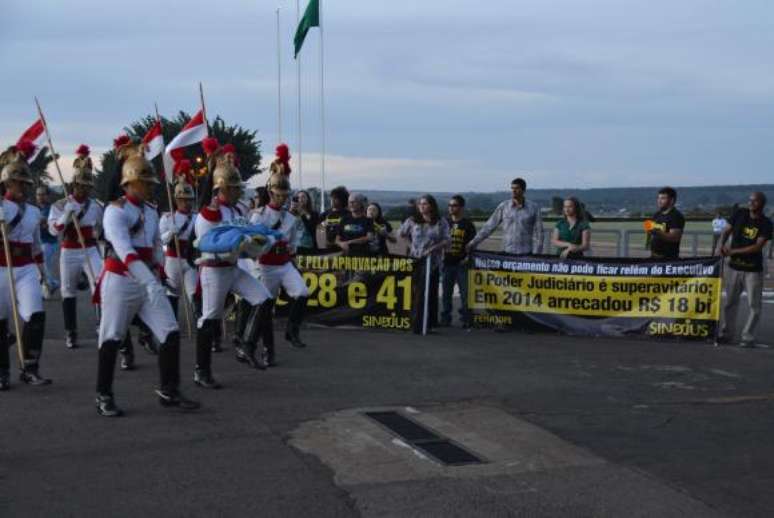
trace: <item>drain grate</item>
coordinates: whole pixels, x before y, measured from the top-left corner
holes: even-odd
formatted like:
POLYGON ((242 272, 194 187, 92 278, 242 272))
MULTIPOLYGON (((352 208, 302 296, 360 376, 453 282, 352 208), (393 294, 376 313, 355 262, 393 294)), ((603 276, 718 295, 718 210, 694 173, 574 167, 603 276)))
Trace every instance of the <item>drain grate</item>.
POLYGON ((365 415, 377 422, 402 439, 406 441, 419 450, 429 455, 445 465, 456 466, 484 463, 482 459, 446 438, 430 430, 418 423, 394 411, 384 411, 380 412, 366 412, 365 415))

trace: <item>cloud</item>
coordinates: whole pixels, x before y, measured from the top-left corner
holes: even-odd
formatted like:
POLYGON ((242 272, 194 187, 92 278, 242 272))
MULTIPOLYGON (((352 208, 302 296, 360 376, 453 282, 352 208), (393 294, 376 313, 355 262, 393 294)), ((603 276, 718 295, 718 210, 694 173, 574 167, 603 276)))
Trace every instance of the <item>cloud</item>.
MULTIPOLYGON (((698 184, 767 181, 771 161, 769 149, 774 137, 774 76, 769 57, 774 38, 769 26, 774 6, 769 0, 747 0, 743 5, 725 0, 617 0, 491 1, 397 0, 388 3, 345 0, 325 3, 327 144, 331 182, 338 175, 357 185, 378 182, 380 187, 434 190, 439 182, 454 189, 498 190, 517 173, 529 173, 546 186, 626 185, 635 182, 698 184)), ((136 0, 131 6, 94 0, 6 0, 0 24, 0 63, 6 80, 0 93, 0 136, 8 143, 34 119, 33 94, 42 98, 58 147, 68 151, 81 142, 105 148, 127 123, 151 112, 156 101, 165 115, 198 106, 198 81, 204 81, 210 113, 258 131, 267 150, 277 142, 275 6, 251 0, 233 0, 213 10, 211 2, 192 0, 136 0)), ((313 29, 301 54, 305 150, 320 152, 318 32, 313 29)), ((290 56, 296 3, 282 0, 284 139, 296 147, 295 63, 290 56)))

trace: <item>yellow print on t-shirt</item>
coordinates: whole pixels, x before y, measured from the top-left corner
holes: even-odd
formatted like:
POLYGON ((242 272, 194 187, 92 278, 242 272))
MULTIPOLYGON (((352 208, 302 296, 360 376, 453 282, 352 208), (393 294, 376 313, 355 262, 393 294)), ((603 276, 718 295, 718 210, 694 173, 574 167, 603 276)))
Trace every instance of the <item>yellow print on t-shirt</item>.
POLYGON ((746 226, 742 228, 742 233, 743 237, 747 239, 754 240, 757 238, 758 232, 759 231, 757 227, 751 226, 746 226))

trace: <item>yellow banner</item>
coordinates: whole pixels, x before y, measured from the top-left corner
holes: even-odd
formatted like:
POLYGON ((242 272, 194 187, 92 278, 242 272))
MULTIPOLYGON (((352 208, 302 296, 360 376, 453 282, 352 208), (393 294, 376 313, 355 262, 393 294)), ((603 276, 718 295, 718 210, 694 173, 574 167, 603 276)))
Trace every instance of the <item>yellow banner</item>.
POLYGON ((471 269, 469 273, 468 305, 470 309, 548 313, 595 317, 615 317, 719 320, 720 309, 721 281, 715 277, 657 277, 587 276, 471 269))

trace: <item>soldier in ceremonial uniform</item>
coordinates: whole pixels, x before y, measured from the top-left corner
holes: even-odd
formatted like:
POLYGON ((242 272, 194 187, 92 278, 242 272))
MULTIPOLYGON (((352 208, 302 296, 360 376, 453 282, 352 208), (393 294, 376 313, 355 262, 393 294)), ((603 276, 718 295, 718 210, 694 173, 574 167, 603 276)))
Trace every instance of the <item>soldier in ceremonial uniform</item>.
MULTIPOLYGON (((77 156, 73 163, 74 171, 71 194, 53 205, 49 213, 48 226, 50 234, 61 236, 60 271, 62 299, 65 333, 65 341, 68 348, 77 348, 77 302, 78 282, 82 272, 88 276, 99 275, 102 269, 102 259, 97 243, 98 228, 102 225, 103 208, 91 195, 94 184, 93 168, 88 146, 82 145, 77 149, 77 156), (77 220, 84 240, 85 248, 81 247, 73 220, 77 220)), ((96 278, 91 278, 91 285, 96 285, 96 278)))
MULTIPOLYGON (((211 356, 214 337, 219 331, 227 296, 231 292, 242 298, 250 307, 244 336, 235 349, 237 360, 259 369, 265 369, 266 365, 261 358, 255 356, 257 336, 257 322, 271 322, 272 303, 270 294, 262 284, 250 275, 246 269, 237 265, 241 260, 249 263, 249 259, 238 259, 245 252, 256 255, 260 252, 249 250, 249 240, 242 243, 228 257, 203 255, 198 262, 200 266, 200 282, 202 293, 202 314, 197 324, 197 351, 194 381, 203 388, 217 389, 221 385, 212 377, 211 356)), ((197 239, 202 239, 211 229, 224 224, 247 224, 248 207, 240 202, 243 187, 241 177, 235 166, 235 156, 227 145, 211 153, 210 162, 213 166, 212 183, 215 194, 209 205, 203 207, 196 218, 195 229, 197 239)))
POLYGON ((199 408, 199 403, 187 399, 179 390, 180 338, 178 324, 164 289, 157 275, 163 258, 160 242, 156 207, 149 205, 158 178, 151 164, 145 158, 143 145, 124 141, 118 149, 121 179, 120 183, 126 194, 106 207, 103 225, 107 247, 104 267, 97 290, 102 310, 99 334, 99 358, 97 382, 97 410, 100 415, 112 417, 123 414, 114 402, 113 381, 115 362, 120 344, 124 339, 132 320, 136 315, 149 328, 160 345, 158 357, 160 376, 160 386, 156 391, 162 406, 193 410, 199 408))
POLYGON ((42 271, 43 257, 40 238, 40 212, 37 207, 27 202, 34 182, 21 147, 12 146, 0 156, 0 181, 3 187, 4 195, 0 204, 0 219, 7 229, 12 265, 6 264, 6 250, 0 250, 0 391, 10 388, 9 370, 11 342, 8 331, 13 328, 13 313, 8 268, 11 268, 15 281, 18 316, 22 322, 23 363, 20 367, 20 381, 35 386, 51 384, 50 380, 39 376, 39 366, 44 335, 45 319, 41 282, 45 277, 42 271))
MULTIPOLYGON (((260 275, 261 281, 274 299, 278 296, 280 288, 284 288, 287 293, 292 299, 285 337, 294 347, 301 348, 307 346, 300 338, 300 328, 307 302, 308 289, 301 275, 293 263, 299 238, 297 219, 284 207, 290 190, 290 183, 285 175, 274 175, 268 185, 270 200, 269 204, 253 211, 250 220, 252 224, 260 224, 283 233, 285 238, 277 242, 268 252, 259 258, 260 275)), ((273 328, 261 322, 262 336, 267 363, 271 366, 275 364, 273 328)))
MULTIPOLYGON (((180 295, 187 296, 192 303, 196 290, 197 272, 190 262, 191 257, 195 215, 191 211, 193 201, 195 197, 193 187, 180 176, 174 188, 174 195, 176 211, 163 214, 160 221, 160 235, 165 253, 165 261, 164 268, 167 279, 168 292, 174 313, 178 315, 178 304, 180 295), (180 247, 180 256, 178 258, 176 245, 180 247), (177 236, 177 245, 174 240, 177 236)), ((190 170, 190 162, 186 165, 190 170)), ((182 167, 185 168, 186 159, 182 167)))

